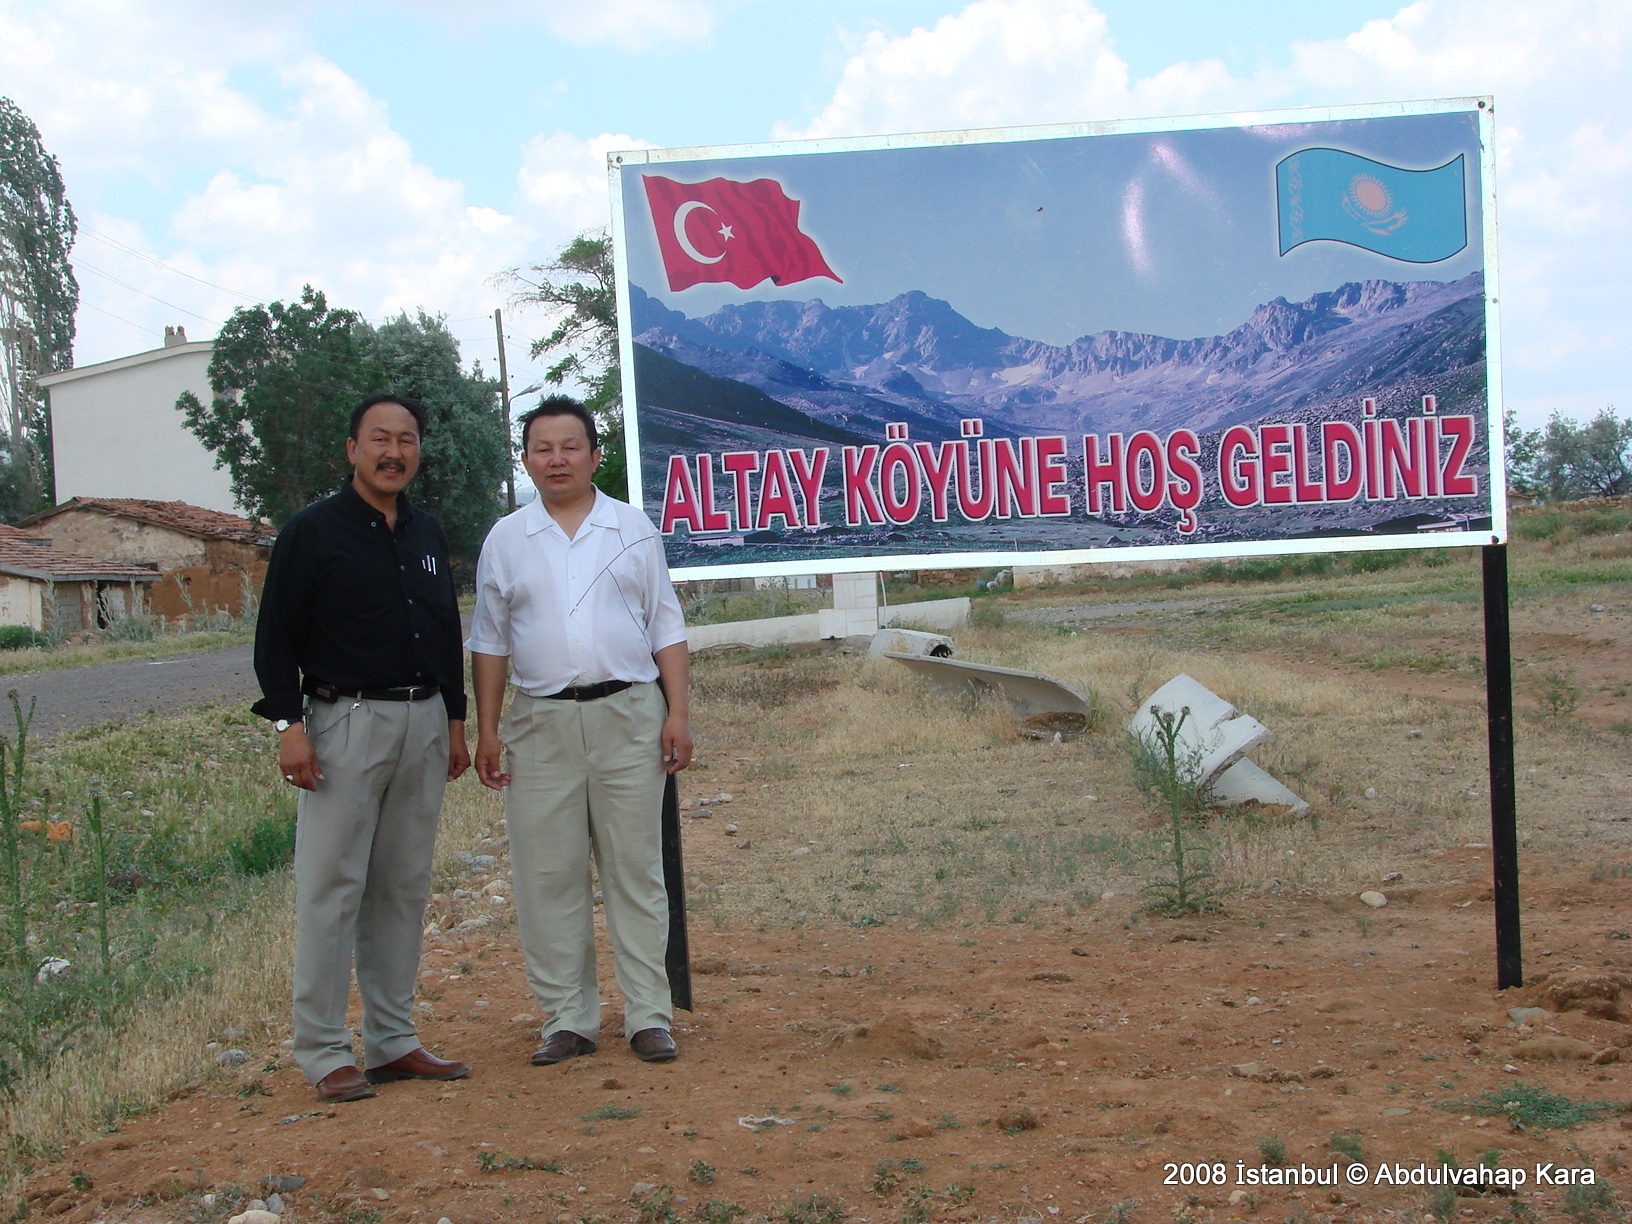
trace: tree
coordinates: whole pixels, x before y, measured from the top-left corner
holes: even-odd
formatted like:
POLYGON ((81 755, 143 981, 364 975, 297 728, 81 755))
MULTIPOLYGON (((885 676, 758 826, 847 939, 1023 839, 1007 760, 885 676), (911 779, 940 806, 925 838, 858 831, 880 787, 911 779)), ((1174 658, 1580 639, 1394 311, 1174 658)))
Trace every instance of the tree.
POLYGON ((21 502, 32 507, 50 490, 50 426, 44 396, 36 381, 39 374, 71 368, 78 287, 69 258, 78 226, 63 185, 57 161, 44 147, 35 124, 8 99, 0 96, 0 427, 7 434, 11 473, 21 502))
POLYGON ((1598 496, 1610 497, 1632 493, 1632 419, 1619 418, 1612 407, 1606 407, 1584 425, 1555 411, 1541 430, 1520 430, 1510 409, 1505 418, 1510 483, 1516 490, 1551 502, 1598 496))
POLYGON ((1632 419, 1620 419, 1609 406, 1583 425, 1554 412, 1542 434, 1538 473, 1549 501, 1596 496, 1609 497, 1632 493, 1632 419))
POLYGON ((584 400, 601 427, 603 459, 595 483, 610 495, 625 499, 628 495, 618 345, 613 249, 609 235, 604 231, 582 233, 568 243, 550 263, 509 270, 502 278, 516 288, 511 302, 542 307, 560 316, 551 333, 531 343, 530 355, 561 354, 545 374, 546 382, 558 386, 571 379, 585 387, 584 400))
POLYGON ((428 409, 420 472, 409 492, 413 501, 431 512, 444 528, 453 556, 473 560, 493 522, 504 512, 503 485, 510 458, 497 381, 485 377, 478 362, 468 374, 461 369, 458 347, 443 318, 421 312, 412 320, 404 313, 375 328, 363 323, 360 329, 363 348, 384 374, 384 386, 420 401, 428 409))
POLYGON ((344 450, 350 408, 359 398, 384 385, 384 372, 368 356, 360 334, 361 317, 350 310, 330 309, 324 295, 307 284, 298 303, 236 308, 218 334, 208 370, 213 396, 207 407, 188 391, 176 401, 189 429, 229 472, 234 497, 250 516, 267 518, 279 527, 300 508, 336 489, 348 470, 344 450))
POLYGON ((344 448, 352 406, 366 395, 390 391, 418 400, 428 409, 421 471, 409 494, 439 519, 455 556, 472 558, 501 509, 499 493, 509 459, 494 380, 461 370, 457 343, 440 316, 403 314, 375 328, 354 311, 330 308, 323 294, 306 285, 299 302, 236 309, 217 338, 209 369, 213 397, 208 407, 186 392, 176 402, 190 429, 230 473, 234 495, 247 512, 282 525, 296 510, 334 491, 349 473, 344 448))
POLYGON ((1541 455, 1541 429, 1525 430, 1519 424, 1515 411, 1509 406, 1503 415, 1506 480, 1508 488, 1525 497, 1540 497, 1541 493, 1538 471, 1541 455))

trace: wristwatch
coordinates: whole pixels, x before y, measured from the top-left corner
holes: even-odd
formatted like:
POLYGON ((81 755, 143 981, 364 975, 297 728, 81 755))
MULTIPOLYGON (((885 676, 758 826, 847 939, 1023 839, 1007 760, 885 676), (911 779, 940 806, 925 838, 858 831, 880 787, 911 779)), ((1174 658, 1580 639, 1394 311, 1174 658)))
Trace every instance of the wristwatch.
POLYGON ((295 720, 281 719, 275 721, 273 725, 276 732, 280 734, 288 730, 292 727, 303 724, 303 720, 299 719, 295 720))

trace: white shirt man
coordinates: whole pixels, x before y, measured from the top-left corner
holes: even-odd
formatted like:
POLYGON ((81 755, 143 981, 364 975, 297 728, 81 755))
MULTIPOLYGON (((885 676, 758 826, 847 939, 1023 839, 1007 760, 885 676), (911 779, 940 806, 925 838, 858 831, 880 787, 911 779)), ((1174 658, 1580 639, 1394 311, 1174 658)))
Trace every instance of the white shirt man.
POLYGON ((523 419, 523 464, 540 492, 539 500, 496 523, 483 548, 478 570, 478 600, 470 638, 479 728, 476 764, 482 783, 505 791, 516 905, 529 984, 548 1019, 533 1063, 544 1066, 595 1051, 600 1021, 588 858, 596 857, 619 987, 625 998, 624 1032, 638 1058, 666 1062, 678 1054, 672 1035, 672 1007, 664 962, 669 918, 661 865, 660 812, 664 775, 689 765, 691 753, 687 693, 689 661, 684 625, 656 530, 639 511, 596 490, 591 480, 600 456, 592 416, 576 401, 552 396, 523 419), (509 713, 499 725, 507 670, 516 686, 509 713))

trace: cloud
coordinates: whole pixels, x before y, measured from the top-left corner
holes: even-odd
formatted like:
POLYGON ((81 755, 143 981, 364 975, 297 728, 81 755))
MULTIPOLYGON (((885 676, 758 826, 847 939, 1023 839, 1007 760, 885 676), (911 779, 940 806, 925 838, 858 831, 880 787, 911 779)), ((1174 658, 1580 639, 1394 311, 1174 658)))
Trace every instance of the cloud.
POLYGON ((642 50, 665 44, 694 43, 705 40, 714 30, 714 6, 706 0, 577 0, 404 0, 404 7, 441 18, 463 27, 474 21, 540 24, 561 40, 578 45, 611 45, 626 49, 642 50))
POLYGON ((868 34, 843 69, 831 100, 806 126, 779 125, 777 135, 784 138, 858 135, 863 133, 988 127, 1006 124, 1052 122, 1081 118, 1087 113, 1121 115, 1127 99, 1128 66, 1109 48, 1106 17, 1085 0, 976 0, 960 12, 899 37, 877 29, 868 34))
POLYGON ((805 120, 778 125, 779 138, 827 137, 1210 113, 1492 94, 1496 100, 1503 302, 1509 393, 1537 406, 1574 396, 1632 391, 1612 354, 1632 349, 1632 312, 1610 270, 1632 266, 1632 138, 1608 110, 1631 83, 1632 7, 1621 0, 1420 0, 1337 39, 1292 43, 1284 61, 1234 75, 1218 60, 1176 63, 1150 76, 1135 77, 1114 49, 1112 28, 1090 0, 974 0, 959 12, 906 34, 870 33, 852 52, 828 101, 805 120))
POLYGON ((232 5, 206 10, 179 0, 162 14, 117 0, 64 0, 60 5, 0 10, 0 75, 62 162, 72 198, 81 203, 83 235, 75 253, 83 291, 76 355, 81 362, 102 360, 156 344, 165 324, 183 323, 194 340, 207 337, 244 298, 291 298, 308 281, 371 318, 421 308, 479 320, 503 300, 489 280, 498 269, 527 259, 538 237, 525 219, 466 203, 463 184, 428 169, 391 124, 386 105, 335 64, 232 5), (144 184, 156 195, 177 200, 164 222, 144 228, 116 202, 144 184))
POLYGON ((610 225, 607 160, 609 152, 656 147, 629 135, 605 133, 585 139, 561 131, 549 136, 535 136, 525 148, 518 178, 518 212, 543 229, 570 235, 610 225))

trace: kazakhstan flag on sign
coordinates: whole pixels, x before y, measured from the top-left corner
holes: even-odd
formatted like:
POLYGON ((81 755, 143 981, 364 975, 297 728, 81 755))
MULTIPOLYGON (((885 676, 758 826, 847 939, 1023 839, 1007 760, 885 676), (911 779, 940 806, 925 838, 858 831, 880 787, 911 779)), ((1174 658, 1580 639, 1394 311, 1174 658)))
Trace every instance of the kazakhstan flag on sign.
POLYGON ((1463 155, 1429 171, 1406 169, 1333 148, 1318 147, 1297 151, 1277 164, 1279 247, 1282 256, 1306 241, 1325 240, 1344 242, 1405 262, 1430 263, 1449 258, 1467 247, 1467 227, 1463 155))

